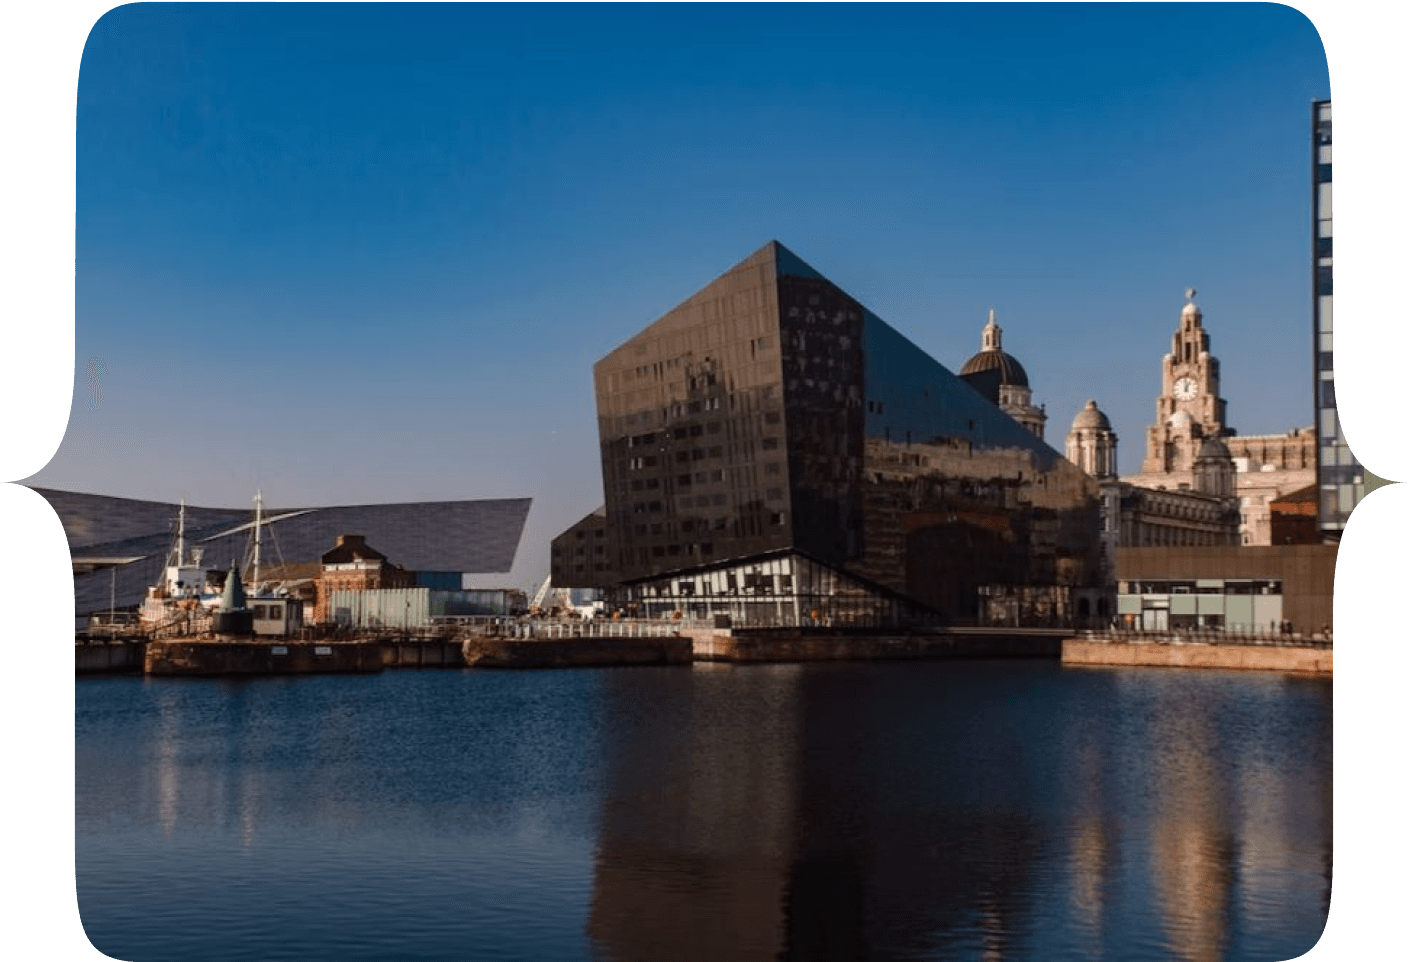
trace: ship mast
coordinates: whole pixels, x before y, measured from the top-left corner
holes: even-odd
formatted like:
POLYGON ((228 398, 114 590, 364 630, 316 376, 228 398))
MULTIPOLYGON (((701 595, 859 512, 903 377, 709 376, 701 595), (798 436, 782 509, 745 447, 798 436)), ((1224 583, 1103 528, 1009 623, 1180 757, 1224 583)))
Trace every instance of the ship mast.
POLYGON ((176 554, 175 563, 178 568, 184 564, 185 558, 184 531, 185 509, 184 496, 180 501, 180 509, 178 517, 178 528, 176 544, 176 554))
POLYGON ((253 561, 253 577, 251 581, 251 587, 257 587, 259 581, 261 549, 262 501, 262 489, 256 491, 255 506, 254 546, 253 561))

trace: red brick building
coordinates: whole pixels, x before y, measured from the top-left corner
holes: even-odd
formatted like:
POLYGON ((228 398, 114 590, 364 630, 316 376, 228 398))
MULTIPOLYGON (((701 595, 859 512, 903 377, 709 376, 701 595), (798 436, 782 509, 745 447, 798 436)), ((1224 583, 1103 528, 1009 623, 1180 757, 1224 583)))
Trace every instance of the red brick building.
POLYGON ((1318 544, 1321 539, 1318 521, 1318 488, 1313 484, 1272 500, 1269 504, 1271 545, 1291 545, 1318 544))
POLYGON ((321 556, 322 572, 318 582, 313 621, 319 624, 328 623, 331 619, 328 609, 328 599, 333 591, 362 591, 386 588, 413 587, 415 575, 398 565, 389 564, 385 555, 367 545, 363 535, 345 534, 339 536, 335 547, 321 556))

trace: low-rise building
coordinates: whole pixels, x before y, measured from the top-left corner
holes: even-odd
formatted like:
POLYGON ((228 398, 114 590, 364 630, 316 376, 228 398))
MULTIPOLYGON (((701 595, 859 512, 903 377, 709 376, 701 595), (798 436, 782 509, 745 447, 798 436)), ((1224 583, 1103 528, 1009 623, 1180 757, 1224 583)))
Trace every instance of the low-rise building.
POLYGON ((414 573, 389 562, 385 555, 366 544, 365 536, 357 534, 339 535, 335 547, 321 556, 322 570, 317 590, 315 621, 321 624, 329 623, 333 618, 329 600, 333 592, 362 592, 379 589, 408 588, 414 585, 414 573))
POLYGON ((1268 546, 1176 547, 1121 548, 1116 554, 1116 574, 1120 587, 1120 617, 1131 627, 1159 627, 1166 618, 1168 627, 1199 627, 1198 616, 1204 617, 1202 627, 1220 627, 1206 616, 1220 614, 1223 629, 1260 630, 1288 630, 1308 634, 1330 630, 1333 620, 1333 587, 1337 544, 1305 544, 1268 546))

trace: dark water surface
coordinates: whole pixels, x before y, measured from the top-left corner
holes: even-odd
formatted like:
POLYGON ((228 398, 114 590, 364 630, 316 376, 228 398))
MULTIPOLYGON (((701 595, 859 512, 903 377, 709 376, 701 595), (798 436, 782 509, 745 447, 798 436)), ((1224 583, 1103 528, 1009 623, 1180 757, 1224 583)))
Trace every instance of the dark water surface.
POLYGON ((77 891, 84 927, 97 949, 130 962, 313 960, 1087 960, 1288 960, 1311 949, 1324 926, 1331 887, 1331 682, 1255 672, 1064 668, 1046 661, 667 667, 514 672, 431 670, 352 676, 218 680, 88 677, 77 679, 77 891))

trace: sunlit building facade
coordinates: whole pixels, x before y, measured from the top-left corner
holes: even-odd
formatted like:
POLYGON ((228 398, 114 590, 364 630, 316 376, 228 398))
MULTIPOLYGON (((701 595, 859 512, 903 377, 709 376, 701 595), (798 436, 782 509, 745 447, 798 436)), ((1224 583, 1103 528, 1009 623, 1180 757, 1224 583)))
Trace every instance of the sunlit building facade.
POLYGON ((1319 490, 1319 528, 1322 539, 1338 541, 1353 507, 1371 490, 1383 483, 1366 471, 1352 453, 1344 437, 1338 416, 1335 389, 1333 342, 1333 263, 1332 132, 1331 101, 1323 100, 1312 103, 1312 158, 1313 318, 1315 345, 1315 378, 1314 393, 1319 441, 1315 480, 1319 490))
MULTIPOLYGON (((594 368, 605 499, 604 526, 614 604, 642 615, 728 616, 737 624, 876 624, 983 621, 994 611, 1008 612, 1025 623, 1058 622, 1088 610, 1099 589, 1098 491, 1093 481, 1035 435, 781 245, 771 242, 600 360, 594 368)), ((563 560, 575 551, 576 525, 553 543, 563 560)))

